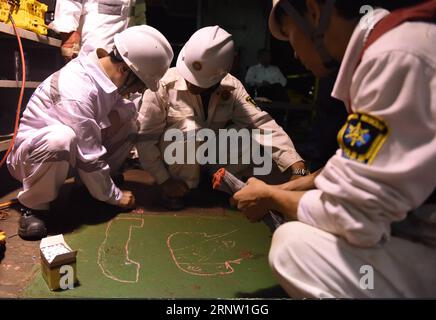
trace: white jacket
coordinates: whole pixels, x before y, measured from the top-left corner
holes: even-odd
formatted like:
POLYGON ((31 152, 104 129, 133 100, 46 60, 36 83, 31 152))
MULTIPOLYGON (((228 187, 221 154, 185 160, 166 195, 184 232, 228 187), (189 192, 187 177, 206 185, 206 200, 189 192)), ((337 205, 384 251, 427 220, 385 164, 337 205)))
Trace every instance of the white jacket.
MULTIPOLYGON (((80 53, 79 57, 73 60, 60 70, 49 77, 37 88, 29 101, 21 119, 19 129, 14 148, 18 148, 25 139, 32 137, 35 130, 51 125, 62 124, 71 127, 77 136, 77 149, 74 166, 81 171, 81 176, 86 178, 82 179, 91 194, 99 200, 116 205, 121 198, 122 193, 115 185, 110 176, 110 168, 103 158, 107 151, 102 144, 101 130, 112 126, 107 116, 113 109, 118 112, 123 122, 134 119, 137 115, 134 103, 120 96, 116 87, 99 66, 96 51, 87 55, 80 53)), ((21 179, 25 178, 25 173, 18 173, 21 179)))
MULTIPOLYGON (((337 137, 342 147, 330 160, 315 182, 318 189, 306 193, 301 200, 298 211, 298 220, 346 238, 351 244, 366 247, 373 246, 390 237, 392 223, 406 218, 407 212, 422 205, 436 187, 436 48, 436 24, 417 22, 408 22, 387 33, 367 50, 360 65, 356 68, 359 56, 369 31, 357 27, 347 48, 332 96, 343 100, 351 114, 348 123, 337 137)), ((376 22, 389 13, 384 10, 376 10, 374 17, 376 22)))
POLYGON ((137 24, 145 24, 145 12, 144 1, 138 0, 57 0, 54 21, 50 23, 50 28, 57 32, 68 33, 74 31, 78 31, 81 35, 81 47, 103 48, 108 51, 111 51, 114 44, 113 39, 114 35, 124 30, 133 23, 131 18, 135 13, 141 18, 134 23, 137 24), (139 8, 140 1, 142 5, 141 10, 139 8), (137 13, 135 9, 135 4, 138 8, 137 13))
POLYGON ((138 139, 138 149, 142 166, 156 177, 158 184, 162 183, 170 177, 166 167, 159 147, 159 143, 164 132, 169 129, 179 129, 183 131, 188 130, 189 123, 193 123, 195 128, 208 128, 213 130, 224 129, 231 122, 240 128, 272 130, 272 157, 282 172, 286 170, 293 164, 302 160, 289 137, 277 123, 266 113, 257 108, 239 80, 229 74, 221 81, 220 85, 212 95, 210 100, 207 120, 205 117, 200 96, 192 95, 187 89, 186 81, 180 76, 175 68, 171 68, 161 80, 158 92, 152 92, 148 89, 144 94, 142 106, 140 110, 140 118, 141 126, 138 139))
POLYGON ((264 81, 270 84, 280 84, 282 87, 286 87, 287 80, 284 76, 280 69, 276 66, 272 65, 265 67, 261 64, 256 65, 252 66, 248 69, 245 79, 246 84, 249 86, 262 86, 264 81))

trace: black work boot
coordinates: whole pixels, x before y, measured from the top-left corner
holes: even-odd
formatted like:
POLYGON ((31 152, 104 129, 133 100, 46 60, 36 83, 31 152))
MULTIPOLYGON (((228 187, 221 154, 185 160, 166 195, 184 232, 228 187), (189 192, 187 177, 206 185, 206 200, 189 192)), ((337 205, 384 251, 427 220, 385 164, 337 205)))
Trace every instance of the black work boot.
POLYGON ((28 240, 39 240, 47 236, 47 230, 46 225, 44 220, 47 218, 48 211, 33 210, 22 205, 20 209, 22 215, 19 221, 18 235, 23 239, 28 240))

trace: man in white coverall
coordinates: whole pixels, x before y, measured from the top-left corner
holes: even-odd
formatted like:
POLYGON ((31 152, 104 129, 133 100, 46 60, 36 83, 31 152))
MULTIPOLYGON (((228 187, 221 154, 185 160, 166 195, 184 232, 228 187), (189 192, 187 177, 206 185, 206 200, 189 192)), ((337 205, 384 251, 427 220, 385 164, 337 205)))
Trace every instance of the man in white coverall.
MULTIPOLYGON (((296 176, 305 174, 305 165, 288 136, 267 113, 259 110, 244 88, 240 81, 228 73, 232 65, 234 54, 234 43, 231 35, 218 26, 210 26, 201 29, 194 33, 179 54, 176 67, 169 70, 162 79, 160 88, 157 92, 145 91, 140 111, 141 123, 137 147, 141 165, 155 177, 162 190, 164 203, 168 208, 179 209, 183 207, 183 198, 191 190, 198 186, 200 178, 200 164, 174 164, 168 165, 164 158, 165 150, 169 145, 163 141, 165 131, 172 129, 179 129, 186 135, 192 130, 210 129, 216 132, 220 129, 225 129, 231 122, 235 128, 242 128, 268 130, 272 131, 272 157, 281 172, 296 176)), ((234 165, 229 168, 234 174, 245 167, 234 165)), ((219 162, 215 168, 220 167, 219 162)))
POLYGON ((110 51, 113 47, 115 34, 120 33, 128 27, 134 25, 140 25, 145 24, 145 0, 57 0, 56 4, 54 20, 50 23, 49 27, 60 34, 62 39, 61 54, 68 61, 77 56, 80 50, 90 50, 100 48, 110 51))
POLYGON ((146 88, 156 91, 161 77, 166 73, 173 58, 173 52, 166 38, 157 30, 148 26, 138 26, 129 28, 115 36, 115 46, 109 55, 104 49, 98 49, 88 54, 81 53, 79 57, 45 80, 36 90, 29 101, 22 117, 14 148, 8 158, 8 168, 12 176, 23 183, 23 190, 17 195, 22 208, 22 216, 19 223, 19 235, 23 238, 41 238, 47 234, 45 223, 46 214, 50 207, 50 202, 57 198, 59 190, 66 178, 71 167, 76 169, 82 181, 93 197, 101 201, 124 208, 131 208, 136 203, 133 194, 128 191, 121 191, 114 183, 111 177, 119 169, 131 150, 138 130, 136 106, 124 97, 130 93, 141 92, 146 88))
POLYGON ((253 221, 260 220, 268 208, 277 210, 293 222, 286 223, 275 232, 269 256, 270 264, 281 284, 291 297, 299 298, 306 297, 324 298, 341 297, 365 298, 436 297, 436 206, 425 202, 436 187, 436 68, 436 1, 429 1, 418 6, 390 13, 380 8, 359 20, 360 7, 372 3, 367 0, 360 1, 274 0, 269 22, 271 33, 278 39, 290 42, 300 60, 318 76, 323 76, 334 60, 342 65, 332 95, 345 103, 350 114, 347 122, 338 135, 340 148, 320 172, 279 187, 269 186, 253 178, 246 187, 234 196, 239 208, 253 221))

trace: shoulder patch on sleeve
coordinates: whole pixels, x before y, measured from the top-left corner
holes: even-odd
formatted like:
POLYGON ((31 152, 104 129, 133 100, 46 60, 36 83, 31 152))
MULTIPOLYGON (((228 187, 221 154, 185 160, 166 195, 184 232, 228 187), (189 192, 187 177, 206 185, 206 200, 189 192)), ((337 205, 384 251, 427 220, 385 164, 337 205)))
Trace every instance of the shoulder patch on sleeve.
POLYGON ((258 107, 255 101, 251 96, 247 96, 246 98, 246 102, 250 103, 251 104, 255 107, 258 108, 258 107))
POLYGON ((345 125, 340 131, 338 135, 338 143, 342 150, 343 157, 366 164, 370 164, 374 161, 379 151, 385 142, 389 133, 389 129, 385 121, 377 117, 371 115, 360 113, 354 113, 349 116, 345 125))

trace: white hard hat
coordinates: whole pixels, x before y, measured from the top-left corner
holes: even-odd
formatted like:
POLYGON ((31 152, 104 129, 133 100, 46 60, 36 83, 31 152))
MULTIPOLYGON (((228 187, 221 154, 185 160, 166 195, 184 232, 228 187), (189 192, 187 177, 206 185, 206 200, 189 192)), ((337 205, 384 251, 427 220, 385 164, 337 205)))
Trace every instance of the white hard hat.
POLYGON ((178 57, 176 67, 178 71, 185 80, 201 88, 209 88, 221 81, 228 73, 231 69, 234 57, 234 43, 230 34, 218 26, 211 26, 200 29, 194 33, 182 49, 178 57))
POLYGON ((159 81, 167 71, 174 56, 173 51, 168 41, 159 31, 152 27, 143 25, 128 28, 120 33, 116 34, 114 38, 115 46, 124 61, 136 76, 145 83, 146 87, 153 91, 157 91, 159 87, 159 81))

